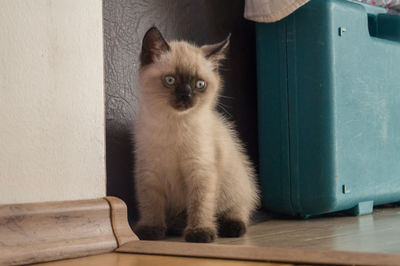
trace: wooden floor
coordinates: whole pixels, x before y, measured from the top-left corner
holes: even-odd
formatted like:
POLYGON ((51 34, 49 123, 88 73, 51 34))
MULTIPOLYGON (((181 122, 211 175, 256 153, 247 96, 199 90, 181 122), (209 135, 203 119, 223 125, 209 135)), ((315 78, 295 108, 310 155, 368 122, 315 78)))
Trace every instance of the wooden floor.
MULTIPOLYGON (((260 246, 287 248, 300 248, 326 250, 351 251, 382 253, 400 253, 400 207, 381 207, 376 209, 373 214, 358 217, 346 216, 338 214, 305 220, 292 219, 288 218, 269 217, 264 214, 258 215, 258 222, 249 227, 248 233, 244 237, 238 238, 219 238, 216 243, 226 244, 260 246)), ((168 241, 183 241, 183 238, 169 238, 168 241)))
POLYGON ((159 265, 166 266, 181 266, 185 265, 196 266, 278 266, 291 265, 289 264, 280 264, 244 261, 231 260, 211 259, 193 258, 183 257, 165 256, 145 255, 131 254, 119 253, 109 253, 105 254, 81 258, 58 261, 40 264, 35 265, 52 266, 73 266, 77 265, 88 266, 155 266, 159 265))
MULTIPOLYGON (((338 214, 304 220, 269 216, 264 213, 258 213, 256 223, 249 227, 248 233, 244 237, 238 238, 219 238, 215 243, 222 244, 273 247, 276 248, 293 248, 327 250, 368 252, 379 253, 400 253, 400 207, 376 208, 373 214, 357 217, 346 216, 338 214)), ((110 253, 100 255, 68 260, 59 261, 42 264, 49 266, 87 265, 100 266, 128 266, 166 265, 221 266, 227 265, 238 266, 285 265, 246 261, 197 258, 117 253, 110 253)), ((169 238, 168 241, 183 241, 183 238, 169 238)))
MULTIPOLYGON (((379 253, 400 253, 400 207, 387 207, 376 208, 373 214, 356 217, 337 214, 305 220, 269 216, 264 213, 258 213, 256 223, 250 226, 247 234, 240 238, 219 238, 215 243, 223 244, 272 247, 277 248, 293 248, 327 250, 368 252, 379 253)), ((240 266, 283 265, 257 262, 180 257, 114 253, 106 254, 75 259, 52 262, 42 265, 65 266, 73 265, 120 266, 131 265, 129 266, 165 265, 222 266, 227 265, 240 266)), ((183 241, 183 238, 168 238, 167 241, 183 241)))

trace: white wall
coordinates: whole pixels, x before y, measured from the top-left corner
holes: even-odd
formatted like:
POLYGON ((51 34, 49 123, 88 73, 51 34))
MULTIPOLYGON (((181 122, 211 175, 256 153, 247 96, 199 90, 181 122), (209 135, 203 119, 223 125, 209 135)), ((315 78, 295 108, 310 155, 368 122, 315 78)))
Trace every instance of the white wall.
POLYGON ((82 199, 101 197, 105 195, 104 120, 103 52, 102 19, 102 0, 0 0, 0 204, 11 203, 82 199))

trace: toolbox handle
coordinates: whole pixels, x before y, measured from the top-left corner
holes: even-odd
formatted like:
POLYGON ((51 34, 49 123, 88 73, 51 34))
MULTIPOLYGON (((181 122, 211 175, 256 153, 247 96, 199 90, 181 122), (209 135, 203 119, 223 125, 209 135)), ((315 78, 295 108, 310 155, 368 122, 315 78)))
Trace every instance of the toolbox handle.
POLYGON ((373 37, 383 39, 395 41, 400 43, 400 14, 395 14, 387 13, 387 10, 385 8, 372 5, 360 2, 356 0, 345 0, 357 5, 363 8, 368 15, 368 25, 369 35, 373 37))
POLYGON ((394 14, 380 13, 382 14, 368 14, 368 24, 370 35, 374 37, 395 41, 400 42, 400 15, 394 14))

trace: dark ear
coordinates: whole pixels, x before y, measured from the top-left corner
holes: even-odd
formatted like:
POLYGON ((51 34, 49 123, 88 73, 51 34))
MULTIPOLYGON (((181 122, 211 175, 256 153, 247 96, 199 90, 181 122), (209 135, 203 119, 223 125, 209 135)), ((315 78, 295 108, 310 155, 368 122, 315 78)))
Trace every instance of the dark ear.
POLYGON ((143 66, 153 63, 161 54, 170 50, 170 48, 168 44, 165 40, 160 32, 156 27, 151 27, 145 34, 142 43, 142 48, 141 52, 140 57, 141 66, 143 66))
POLYGON ((202 46, 201 49, 206 58, 211 60, 217 62, 220 60, 225 58, 226 52, 230 42, 230 37, 231 35, 230 32, 226 39, 221 42, 215 44, 202 46))

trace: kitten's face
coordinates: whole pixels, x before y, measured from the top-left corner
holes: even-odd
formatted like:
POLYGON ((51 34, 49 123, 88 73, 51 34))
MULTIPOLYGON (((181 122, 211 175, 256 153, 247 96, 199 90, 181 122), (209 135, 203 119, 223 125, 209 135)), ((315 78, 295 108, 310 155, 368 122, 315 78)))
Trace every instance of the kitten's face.
POLYGON ((186 113, 205 106, 214 106, 220 86, 220 79, 217 70, 219 61, 222 59, 229 42, 229 39, 217 44, 200 47, 193 46, 186 42, 173 42, 167 43, 156 28, 152 28, 145 35, 142 46, 140 75, 142 99, 149 108, 163 112, 186 113))

